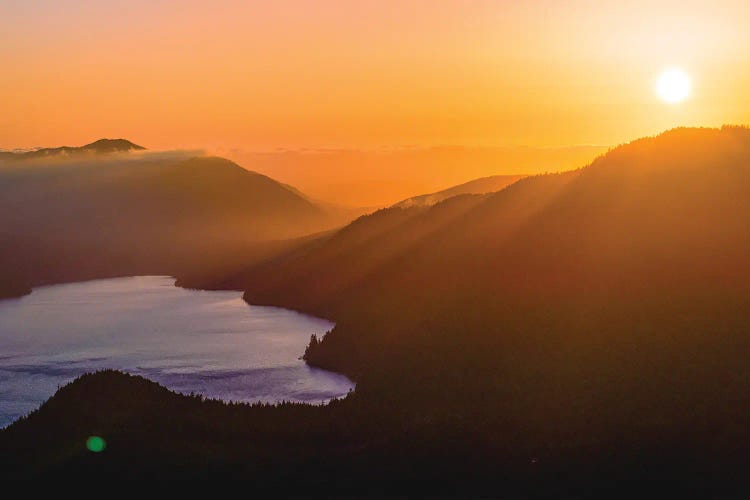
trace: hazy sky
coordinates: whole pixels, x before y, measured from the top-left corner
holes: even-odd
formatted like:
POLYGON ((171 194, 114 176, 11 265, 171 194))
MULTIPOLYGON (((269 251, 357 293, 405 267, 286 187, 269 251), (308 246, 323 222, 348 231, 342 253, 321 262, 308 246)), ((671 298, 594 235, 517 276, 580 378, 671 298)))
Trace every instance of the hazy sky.
POLYGON ((279 147, 338 147, 369 148, 407 144, 524 145, 614 144, 677 125, 714 125, 750 122, 750 1, 489 1, 450 0, 182 1, 42 1, 0 0, 0 148, 81 144, 100 137, 125 137, 151 148, 185 147, 267 149, 279 147), (654 81, 663 67, 679 65, 692 76, 693 94, 680 105, 666 105, 654 97, 654 81))

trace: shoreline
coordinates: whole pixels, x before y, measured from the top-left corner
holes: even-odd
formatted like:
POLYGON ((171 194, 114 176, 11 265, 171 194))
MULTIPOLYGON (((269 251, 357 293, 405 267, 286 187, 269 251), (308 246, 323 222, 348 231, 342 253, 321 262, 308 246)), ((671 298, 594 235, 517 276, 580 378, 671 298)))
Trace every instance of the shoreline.
MULTIPOLYGON (((332 400, 345 398, 356 389, 356 380, 346 373, 320 366, 315 363, 310 363, 303 359, 304 352, 308 345, 306 336, 304 340, 298 339, 301 345, 299 351, 294 353, 295 367, 298 362, 300 367, 304 366, 308 370, 321 370, 328 373, 332 376, 342 377, 347 380, 350 387, 347 392, 340 392, 333 396, 313 401, 305 401, 305 398, 299 399, 291 393, 285 397, 281 392, 276 402, 284 402, 288 401, 300 404, 309 404, 315 406, 328 403, 332 400)), ((40 285, 34 289, 74 285, 102 281, 145 278, 159 278, 163 280, 163 286, 174 289, 181 289, 196 292, 233 292, 237 294, 237 298, 241 299, 241 291, 208 289, 182 287, 177 285, 177 280, 174 276, 162 275, 153 276, 126 276, 114 278, 97 278, 78 281, 40 285)), ((165 380, 160 379, 157 375, 151 376, 145 372, 137 370, 132 370, 135 366, 118 365, 115 359, 114 364, 85 367, 83 372, 77 373, 76 378, 86 374, 108 369, 124 371, 135 376, 139 376, 159 384, 165 384, 165 380)), ((233 405, 237 400, 251 405, 255 399, 252 391, 238 400, 230 395, 223 397, 210 391, 206 392, 196 389, 174 387, 166 383, 165 387, 176 392, 187 396, 194 391, 204 394, 208 398, 214 398, 233 405)), ((250 304, 243 300, 245 307, 276 309, 290 314, 309 317, 313 320, 322 320, 328 322, 326 319, 317 317, 304 312, 276 306, 256 304, 250 304)), ((40 400, 39 405, 27 411, 33 412, 55 395, 56 391, 48 395, 44 400, 40 400)), ((12 420, 5 424, 3 428, 13 424, 16 420, 12 420)), ((248 388, 253 386, 252 379, 248 379, 248 388)), ((318 336, 325 335, 323 330, 316 332, 318 336)), ((336 325, 328 325, 327 330, 331 329, 336 325)), ((12 311, 16 306, 8 304, 12 311)), ((75 379, 71 379, 64 384, 69 383, 75 379)), ((247 375, 252 377, 252 372, 247 375)), ((246 383, 240 380, 240 384, 246 383)), ((300 334, 305 332, 301 329, 300 334)), ((124 346, 127 352, 127 345, 124 346)))

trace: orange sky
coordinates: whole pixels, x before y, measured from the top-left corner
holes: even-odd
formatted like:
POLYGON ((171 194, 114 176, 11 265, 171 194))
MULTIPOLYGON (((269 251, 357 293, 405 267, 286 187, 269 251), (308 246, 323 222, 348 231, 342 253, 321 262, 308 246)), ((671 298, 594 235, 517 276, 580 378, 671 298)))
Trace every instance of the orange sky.
POLYGON ((124 137, 150 148, 242 148, 246 150, 306 147, 373 148, 400 145, 531 145, 614 144, 678 125, 713 125, 750 122, 750 1, 732 1, 471 1, 345 0, 229 2, 103 1, 65 1, 3 2, 0 6, 0 148, 83 144, 99 137, 124 137), (661 68, 679 64, 693 77, 692 98, 679 105, 666 105, 654 98, 653 83, 661 68))

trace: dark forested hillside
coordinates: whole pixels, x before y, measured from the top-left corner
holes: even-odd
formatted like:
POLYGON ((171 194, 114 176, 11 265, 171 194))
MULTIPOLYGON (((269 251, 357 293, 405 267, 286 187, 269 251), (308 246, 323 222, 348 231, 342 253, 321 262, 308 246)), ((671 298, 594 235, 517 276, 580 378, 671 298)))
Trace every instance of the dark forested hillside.
MULTIPOLYGON (((172 420, 155 416, 146 408, 133 408, 127 419, 107 406, 75 409, 75 390, 85 391, 91 381, 74 383, 37 414, 0 434, 0 445, 15 451, 36 432, 49 437, 56 453, 29 451, 27 472, 78 470, 70 465, 98 460, 114 476, 164 470, 180 475, 194 471, 251 478, 268 487, 278 485, 280 471, 308 471, 286 476, 286 486, 328 492, 365 478, 394 493, 415 486, 420 492, 477 492, 499 496, 550 490, 574 496, 647 484, 674 490, 738 486, 750 453, 750 264, 750 129, 727 127, 720 129, 678 129, 620 146, 578 171, 525 178, 494 194, 457 196, 427 208, 391 208, 360 219, 338 232, 309 240, 223 281, 245 289, 248 302, 292 307, 334 318, 336 327, 306 352, 308 363, 348 373, 358 381, 357 390, 344 401, 322 409, 296 409, 292 406, 260 410, 211 405, 212 416, 180 410, 188 401, 156 398, 192 438, 166 440, 154 456, 151 437, 176 432, 172 420), (119 447, 110 462, 78 452, 61 453, 72 434, 55 417, 70 411, 93 430, 116 420, 119 447), (282 420, 298 410, 300 434, 269 428, 268 414, 282 420), (274 455, 288 445, 294 457, 274 455), (231 441, 229 455, 215 451, 231 441), (258 448, 242 450, 245 441, 258 448), (217 464, 207 472, 204 463, 217 464)), ((106 403, 111 376, 97 375, 93 400, 106 403)))
MULTIPOLYGON (((266 242, 299 236, 331 228, 346 222, 347 215, 317 205, 293 190, 265 176, 246 170, 226 159, 207 157, 190 158, 179 154, 120 154, 114 155, 70 156, 0 163, 0 234, 3 240, 2 263, 28 284, 143 273, 192 275, 235 259, 246 263, 275 245, 266 242)), ((109 151, 114 145, 98 141, 81 149, 109 151)))
POLYGON ((316 309, 316 313, 331 316, 336 314, 335 306, 345 295, 351 303, 356 302, 354 295, 377 280, 383 265, 390 262, 409 250, 424 238, 464 214, 484 199, 483 195, 461 195, 434 207, 414 207, 410 208, 392 207, 361 217, 342 230, 310 240, 256 266, 252 266, 244 272, 226 278, 221 284, 231 288, 245 289, 248 281, 260 280, 253 290, 260 302, 273 301, 272 294, 281 289, 285 290, 283 300, 299 309, 308 310, 316 309), (325 306, 318 310, 317 305, 325 306), (268 297, 262 298, 267 291, 268 297))
MULTIPOLYGON (((246 275, 246 297, 249 302, 289 305, 338 319, 337 327, 306 353, 309 362, 358 377, 358 393, 418 406, 440 400, 444 412, 472 409, 512 422, 531 436, 598 443, 622 433, 654 437, 719 424, 733 430, 746 408, 711 410, 723 398, 744 399, 750 389, 744 377, 750 352, 748 305, 750 232, 750 130, 728 127, 721 129, 678 129, 619 147, 580 171, 526 178, 493 195, 474 199, 472 206, 445 220, 438 217, 443 203, 404 222, 395 214, 381 214, 414 239, 390 254, 397 231, 372 235, 357 255, 345 252, 351 262, 373 262, 373 255, 380 256, 364 278, 357 268, 324 263, 323 255, 336 255, 336 235, 287 266, 258 266, 246 275), (334 284, 323 288, 309 284, 334 284)), ((340 239, 357 224, 338 233, 340 239)))
MULTIPOLYGON (((312 310, 339 302, 340 286, 323 293, 298 284, 299 275, 309 275, 310 281, 337 280, 343 283, 357 275, 332 258, 326 267, 323 256, 341 254, 355 262, 379 261, 374 276, 359 288, 366 290, 384 285, 394 292, 410 285, 416 295, 431 294, 439 284, 442 292, 466 286, 485 291, 560 298, 587 292, 637 290, 686 285, 731 287, 742 286, 749 269, 743 256, 750 243, 750 227, 746 216, 750 203, 750 130, 730 127, 722 129, 679 129, 621 146, 581 170, 526 178, 493 195, 450 199, 427 210, 390 209, 358 221, 296 258, 293 266, 269 264, 252 268, 246 281, 249 300, 282 301, 302 289, 299 307, 312 310), (363 244, 356 249, 343 243, 350 234, 358 234, 363 244), (265 279, 265 271, 274 272, 274 279, 265 279), (409 241, 392 251, 397 241, 409 241), (367 219, 378 220, 377 227, 367 219)), ((358 303, 359 297, 344 301, 346 307, 358 303)))

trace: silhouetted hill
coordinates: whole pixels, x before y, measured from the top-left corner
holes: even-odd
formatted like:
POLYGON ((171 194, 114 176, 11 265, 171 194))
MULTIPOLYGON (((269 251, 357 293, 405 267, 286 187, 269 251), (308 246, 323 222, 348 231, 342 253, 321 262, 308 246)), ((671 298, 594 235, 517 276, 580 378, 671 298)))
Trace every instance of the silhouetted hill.
POLYGON ((15 152, 4 152, 0 153, 0 160, 34 160, 64 157, 74 157, 89 154, 95 154, 118 153, 145 150, 145 148, 124 139, 101 139, 92 143, 78 147, 65 146, 54 148, 43 148, 31 151, 15 152))
POLYGON ((406 199, 394 205, 405 208, 415 206, 430 206, 447 199, 462 194, 484 194, 498 191, 526 176, 516 175, 499 175, 476 179, 435 193, 417 196, 406 199))
POLYGON ((429 235, 462 216, 485 199, 484 195, 460 195, 431 207, 417 206, 409 208, 391 207, 361 217, 340 231, 311 239, 260 264, 219 282, 219 286, 242 289, 247 287, 247 281, 259 278, 264 280, 248 292, 249 300, 269 301, 265 293, 271 294, 283 289, 284 301, 296 308, 315 312, 321 316, 335 317, 338 303, 357 303, 355 297, 372 284, 380 279, 379 274, 383 267, 401 256, 429 235))
POLYGON ((289 404, 279 406, 262 404, 227 404, 198 397, 178 395, 144 378, 108 370, 85 375, 61 389, 39 409, 0 433, 0 477, 28 478, 41 474, 61 477, 71 474, 76 477, 85 469, 99 478, 123 477, 185 478, 187 472, 195 478, 211 478, 218 474, 238 478, 250 478, 263 473, 265 478, 255 486, 265 489, 271 486, 287 490, 290 471, 300 464, 310 464, 294 474, 305 480, 292 487, 301 492, 305 484, 325 483, 334 484, 338 481, 333 464, 320 459, 319 446, 329 445, 326 456, 337 464, 350 445, 343 441, 336 445, 335 437, 353 433, 333 426, 331 410, 340 415, 337 402, 324 406, 289 404), (86 438, 93 434, 105 438, 107 447, 100 456, 86 451, 86 438), (213 456, 208 464, 195 453, 201 449, 213 456), (213 436, 212 451, 204 447, 206 434, 213 436), (44 442, 38 440, 36 429, 46 428, 44 442), (254 422, 252 431, 246 427, 248 421, 254 422), (219 435, 215 434, 217 424, 223 428, 219 435), (52 459, 38 461, 42 454, 52 459))
POLYGON ((81 149, 85 151, 93 151, 99 153, 122 152, 143 150, 147 149, 124 139, 100 139, 92 143, 85 145, 81 149))
MULTIPOLYGON (((738 272, 747 270, 740 256, 749 242, 745 219, 740 216, 750 203, 747 164, 750 148, 750 132, 743 128, 712 129, 678 129, 616 148, 585 168, 572 172, 527 177, 492 195, 485 196, 469 210, 445 224, 441 223, 442 202, 426 212, 393 208, 379 215, 397 225, 406 214, 421 214, 420 227, 430 221, 439 228, 421 234, 405 225, 403 238, 413 233, 412 243, 384 261, 373 274, 389 286, 401 286, 403 281, 434 284, 440 282, 455 284, 477 278, 475 284, 520 287, 530 293, 550 293, 558 287, 610 285, 610 280, 627 280, 645 272, 650 281, 660 275, 673 280, 719 278, 737 282, 738 272), (722 259, 711 257, 720 251, 722 259)), ((275 279, 269 282, 260 274, 251 278, 255 283, 248 291, 249 300, 280 300, 307 287, 292 284, 302 272, 295 267, 285 282, 283 265, 274 269, 275 279), (269 283, 280 283, 274 292, 269 283)), ((322 252, 337 254, 340 237, 363 226, 360 219, 297 264, 308 265, 311 281, 334 273, 316 260, 322 252)), ((384 254, 379 247, 393 245, 394 236, 364 232, 369 244, 361 246, 359 257, 351 256, 350 249, 340 251, 356 259, 384 254)), ((321 296, 318 289, 297 306, 304 309, 338 302, 337 298, 321 296)), ((340 289, 329 293, 349 295, 340 289)))
MULTIPOLYGON (((750 267, 745 257, 750 251, 750 228, 745 214, 750 213, 750 132, 743 128, 679 129, 621 146, 579 171, 526 178, 489 197, 445 224, 425 214, 439 228, 418 235, 394 255, 380 249, 391 247, 398 236, 372 234, 357 255, 346 255, 353 262, 367 262, 375 256, 387 255, 364 275, 357 269, 324 264, 321 256, 338 254, 335 236, 289 266, 258 266, 244 274, 246 298, 250 303, 284 305, 334 318, 339 324, 308 357, 309 361, 366 380, 365 373, 393 381, 379 366, 393 367, 399 358, 416 368, 415 354, 440 359, 437 345, 445 343, 474 363, 466 370, 477 373, 483 355, 474 351, 481 344, 496 356, 484 362, 504 367, 508 357, 488 347, 513 342, 538 342, 547 349, 567 336, 569 344, 583 343, 582 351, 607 348, 605 360, 619 352, 621 371, 611 372, 624 381, 637 373, 621 365, 626 358, 639 367, 645 358, 633 359, 615 347, 627 341, 627 330, 674 332, 688 318, 705 327, 709 318, 723 318, 726 337, 714 337, 714 354, 745 338, 738 329, 746 317, 737 311, 750 282, 750 267), (597 339, 584 342, 579 336, 589 331, 597 339), (526 341, 510 339, 526 331, 526 341), (311 284, 332 283, 327 288, 311 284)), ((671 339, 659 348, 697 356, 698 344, 671 339)), ((660 365, 650 353, 654 388, 675 358, 660 365)), ((425 392, 424 388, 453 385, 415 379, 413 393, 425 392)), ((566 366, 559 352, 542 364, 529 360, 529 366, 566 366)), ((737 369, 743 363, 730 348, 722 362, 737 369)), ((683 395, 693 394, 696 389, 680 384, 671 389, 683 395)), ((587 361, 592 379, 609 380, 601 374, 587 361)), ((443 372, 431 366, 419 372, 443 372)), ((707 375, 705 388, 716 378, 707 375)), ((462 382, 475 385, 475 376, 462 382)), ((386 382, 372 382, 384 390, 386 382)), ((404 238, 413 232, 405 225, 404 238)))
MULTIPOLYGON (((278 244, 269 241, 286 239, 331 228, 346 221, 340 214, 318 206, 287 187, 267 177, 244 169, 228 160, 211 157, 184 158, 177 156, 145 156, 141 158, 105 156, 101 159, 39 162, 13 162, 0 168, 0 234, 7 235, 3 261, 29 284, 143 273, 201 275, 213 263, 221 267, 235 261, 247 262, 278 244)), ((99 141, 91 147, 102 151, 119 145, 99 141)))

